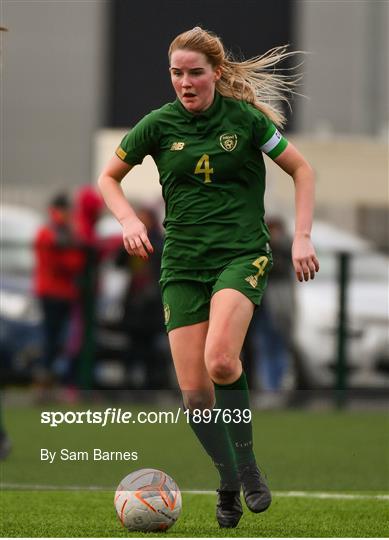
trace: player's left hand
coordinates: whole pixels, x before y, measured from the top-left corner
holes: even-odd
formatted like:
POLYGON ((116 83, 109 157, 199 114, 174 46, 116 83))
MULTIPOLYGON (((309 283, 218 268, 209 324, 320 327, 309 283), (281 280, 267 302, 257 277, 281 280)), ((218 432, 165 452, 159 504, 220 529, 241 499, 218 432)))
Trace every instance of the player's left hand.
POLYGON ((292 259, 297 279, 301 282, 306 281, 315 277, 315 273, 319 271, 319 263, 311 240, 309 236, 296 234, 294 238, 292 249, 292 259))

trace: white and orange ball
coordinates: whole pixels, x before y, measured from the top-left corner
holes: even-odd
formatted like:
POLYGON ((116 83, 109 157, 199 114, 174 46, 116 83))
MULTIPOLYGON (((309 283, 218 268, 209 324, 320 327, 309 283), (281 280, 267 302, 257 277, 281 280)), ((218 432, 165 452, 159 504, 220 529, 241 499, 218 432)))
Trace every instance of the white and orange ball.
POLYGON ((180 491, 174 480, 164 472, 154 469, 140 469, 126 476, 120 483, 115 494, 114 503, 117 514, 123 526, 130 531, 150 531, 167 530, 178 520, 182 507, 182 500, 180 491))

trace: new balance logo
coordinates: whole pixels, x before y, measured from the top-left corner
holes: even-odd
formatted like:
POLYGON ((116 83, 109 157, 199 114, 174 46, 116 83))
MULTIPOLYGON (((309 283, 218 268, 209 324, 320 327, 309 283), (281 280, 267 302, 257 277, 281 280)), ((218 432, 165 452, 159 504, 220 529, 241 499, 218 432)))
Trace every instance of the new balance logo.
POLYGON ((185 145, 185 143, 183 142, 174 142, 171 147, 170 150, 173 151, 178 151, 183 149, 185 145))

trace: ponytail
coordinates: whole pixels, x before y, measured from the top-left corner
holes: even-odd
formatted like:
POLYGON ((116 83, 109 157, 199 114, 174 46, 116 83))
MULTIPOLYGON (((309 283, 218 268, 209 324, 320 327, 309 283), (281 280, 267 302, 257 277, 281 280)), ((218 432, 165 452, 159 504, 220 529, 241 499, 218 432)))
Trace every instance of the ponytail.
POLYGON ((245 101, 249 103, 262 112, 278 127, 283 127, 286 120, 279 103, 284 102, 290 109, 290 97, 295 93, 293 90, 300 77, 296 75, 290 75, 283 73, 284 70, 274 67, 284 60, 295 55, 297 53, 287 51, 287 45, 273 48, 264 54, 244 61, 238 62, 232 60, 230 56, 226 56, 221 66, 222 72, 222 77, 216 84, 216 88, 221 95, 245 101))

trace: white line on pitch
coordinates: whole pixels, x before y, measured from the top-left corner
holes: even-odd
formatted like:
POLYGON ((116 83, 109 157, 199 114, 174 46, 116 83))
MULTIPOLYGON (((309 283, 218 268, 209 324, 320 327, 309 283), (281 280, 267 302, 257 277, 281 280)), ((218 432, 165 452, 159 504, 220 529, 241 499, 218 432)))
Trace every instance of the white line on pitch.
MULTIPOLYGON (((339 493, 321 492, 299 491, 273 491, 272 493, 275 497, 296 498, 306 498, 329 499, 357 500, 359 499, 364 500, 368 499, 375 500, 373 499, 382 500, 389 500, 389 494, 357 494, 339 493)), ((183 493, 194 494, 211 494, 215 492, 211 491, 190 490, 188 491, 183 491, 183 493)))
MULTIPOLYGON (((375 500, 389 500, 389 494, 356 494, 332 492, 288 491, 274 491, 273 494, 275 497, 298 498, 334 499, 349 500, 364 500, 368 499, 375 500)), ((113 491, 113 487, 95 486, 59 485, 27 484, 18 483, 0 483, 0 489, 19 489, 43 491, 102 491, 113 491)), ((215 494, 215 491, 205 490, 182 490, 182 493, 189 494, 195 494, 208 495, 215 494)))

